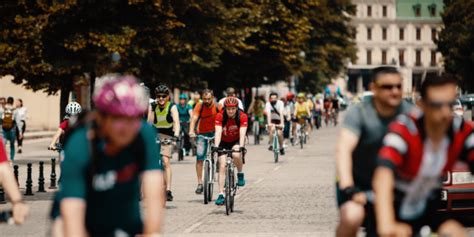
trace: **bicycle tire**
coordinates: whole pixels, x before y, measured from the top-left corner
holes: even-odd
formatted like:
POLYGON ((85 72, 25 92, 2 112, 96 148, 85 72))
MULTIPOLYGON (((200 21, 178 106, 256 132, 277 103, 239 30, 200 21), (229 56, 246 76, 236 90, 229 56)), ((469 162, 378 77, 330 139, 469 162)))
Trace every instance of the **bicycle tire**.
POLYGON ((184 160, 184 148, 180 148, 178 154, 178 161, 180 161, 184 160))
POLYGON ((234 202, 237 189, 236 186, 234 172, 231 172, 230 181, 231 179, 231 188, 230 205, 230 211, 233 212, 234 212, 234 202))
MULTIPOLYGON (((278 163, 279 153, 279 144, 278 137, 275 137, 274 135, 273 144, 274 151, 273 149, 274 157, 274 162, 277 163, 278 163)), ((274 131, 274 133, 277 133, 277 131, 274 131)))
POLYGON ((303 149, 304 143, 303 139, 303 135, 300 135, 300 148, 303 149))
POLYGON ((204 178, 203 182, 204 204, 208 204, 209 200, 209 196, 210 192, 209 187, 210 180, 209 173, 210 175, 209 168, 210 170, 209 162, 210 161, 206 160, 204 162, 204 178))
POLYGON ((226 215, 228 215, 230 214, 231 202, 232 189, 231 184, 232 181, 231 176, 231 169, 229 166, 226 171, 226 176, 225 195, 225 201, 226 211, 226 215))

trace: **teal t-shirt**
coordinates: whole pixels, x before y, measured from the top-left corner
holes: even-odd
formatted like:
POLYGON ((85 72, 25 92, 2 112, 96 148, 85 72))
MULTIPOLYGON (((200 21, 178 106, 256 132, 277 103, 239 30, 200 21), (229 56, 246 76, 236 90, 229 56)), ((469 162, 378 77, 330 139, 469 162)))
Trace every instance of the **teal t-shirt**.
MULTIPOLYGON (((102 152, 98 154, 99 161, 92 179, 92 184, 88 184, 91 158, 89 150, 90 143, 86 136, 87 128, 81 128, 72 134, 65 147, 65 158, 62 164, 60 198, 78 198, 86 200, 87 204, 86 213, 86 225, 90 236, 104 236, 123 231, 131 235, 142 233, 143 229, 140 204, 140 176, 144 171, 153 170, 163 170, 161 158, 156 140, 156 133, 151 126, 143 121, 139 134, 143 139, 144 158, 142 166, 135 159, 137 154, 130 145, 111 158, 102 152)), ((98 145, 99 152, 103 150, 105 142, 101 141, 98 145)))
POLYGON ((190 111, 192 110, 192 106, 188 104, 183 105, 179 104, 176 105, 178 110, 179 115, 179 119, 181 123, 186 122, 186 123, 190 121, 190 111))

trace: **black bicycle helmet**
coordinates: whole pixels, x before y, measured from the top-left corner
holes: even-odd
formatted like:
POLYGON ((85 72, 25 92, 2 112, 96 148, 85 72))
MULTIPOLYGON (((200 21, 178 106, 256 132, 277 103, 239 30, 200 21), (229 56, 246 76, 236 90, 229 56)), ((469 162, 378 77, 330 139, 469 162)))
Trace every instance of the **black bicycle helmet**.
POLYGON ((159 86, 155 88, 155 93, 158 94, 169 94, 170 92, 169 88, 165 85, 162 84, 160 85, 159 86))

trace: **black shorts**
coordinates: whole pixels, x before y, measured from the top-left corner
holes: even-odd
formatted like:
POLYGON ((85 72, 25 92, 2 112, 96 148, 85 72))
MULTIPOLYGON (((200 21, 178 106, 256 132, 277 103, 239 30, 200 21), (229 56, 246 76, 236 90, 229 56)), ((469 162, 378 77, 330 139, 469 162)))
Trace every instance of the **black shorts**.
MULTIPOLYGON (((239 144, 239 140, 238 140, 231 142, 227 142, 221 141, 219 145, 219 148, 222 148, 228 150, 232 149, 234 146, 239 144)), ((219 157, 220 156, 224 154, 226 153, 224 153, 218 152, 219 157)))
POLYGON ((271 120, 271 124, 274 124, 279 125, 281 122, 281 120, 277 120, 273 119, 271 120))

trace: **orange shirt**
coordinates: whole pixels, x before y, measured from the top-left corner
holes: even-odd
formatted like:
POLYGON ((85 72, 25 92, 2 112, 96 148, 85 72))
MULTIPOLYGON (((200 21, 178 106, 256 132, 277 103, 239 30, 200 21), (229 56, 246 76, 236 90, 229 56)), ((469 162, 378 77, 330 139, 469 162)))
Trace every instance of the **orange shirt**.
POLYGON ((195 107, 193 111, 193 115, 199 117, 198 131, 196 132, 199 134, 209 133, 215 131, 215 120, 217 112, 215 102, 209 107, 206 106, 202 107, 204 103, 200 102, 195 107), (201 106, 202 108, 202 113, 201 110, 201 106))

